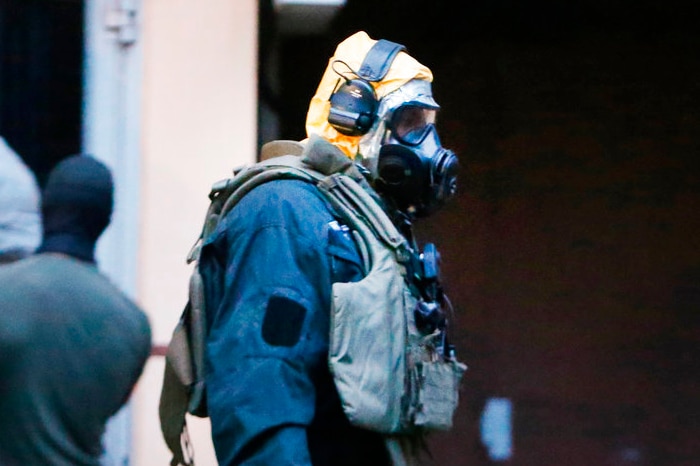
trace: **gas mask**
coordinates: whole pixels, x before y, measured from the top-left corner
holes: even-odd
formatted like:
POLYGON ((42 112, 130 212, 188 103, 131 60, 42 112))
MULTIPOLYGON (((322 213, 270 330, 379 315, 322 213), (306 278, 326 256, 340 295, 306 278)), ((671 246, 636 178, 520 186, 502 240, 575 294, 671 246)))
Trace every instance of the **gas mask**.
POLYGON ((311 101, 306 122, 307 135, 320 135, 369 170, 378 191, 397 208, 412 217, 426 216, 441 206, 455 193, 458 164, 454 153, 442 147, 435 126, 435 117, 439 106, 432 97, 432 72, 408 54, 403 45, 382 39, 375 41, 361 30, 339 44, 311 101))
POLYGON ((377 154, 372 168, 378 190, 395 202, 399 209, 415 217, 427 216, 439 208, 455 194, 457 185, 458 160, 455 154, 442 146, 435 125, 439 105, 433 100, 429 81, 413 80, 384 98, 380 105, 378 115, 381 121, 371 139, 360 143, 360 147, 377 154))

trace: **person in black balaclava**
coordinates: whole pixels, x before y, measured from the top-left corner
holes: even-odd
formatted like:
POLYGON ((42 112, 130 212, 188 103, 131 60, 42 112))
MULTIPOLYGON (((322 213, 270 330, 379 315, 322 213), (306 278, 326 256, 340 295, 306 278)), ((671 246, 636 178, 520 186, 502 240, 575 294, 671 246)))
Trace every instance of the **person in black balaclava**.
POLYGON ((96 242, 110 222, 113 205, 113 183, 111 173, 105 165, 90 156, 78 155, 65 158, 50 173, 42 198, 44 239, 35 255, 0 267, 0 369, 3 375, 0 384, 0 465, 20 465, 99 466, 102 453, 102 437, 107 422, 128 400, 134 386, 140 376, 151 349, 151 331, 148 317, 135 303, 98 271, 94 255, 96 242))
POLYGON ((111 174, 107 167, 92 157, 83 155, 69 157, 58 164, 51 173, 42 194, 41 208, 43 220, 43 241, 37 252, 50 252, 66 254, 86 262, 95 262, 94 253, 97 240, 110 223, 113 206, 113 182, 111 174))

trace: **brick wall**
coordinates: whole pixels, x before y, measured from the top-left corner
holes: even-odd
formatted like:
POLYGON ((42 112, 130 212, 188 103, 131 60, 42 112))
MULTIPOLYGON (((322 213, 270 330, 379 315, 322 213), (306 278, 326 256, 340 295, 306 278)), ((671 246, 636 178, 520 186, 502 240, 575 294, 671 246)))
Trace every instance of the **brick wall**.
POLYGON ((456 430, 433 440, 436 464, 461 465, 490 464, 479 447, 478 422, 484 400, 494 396, 511 398, 514 409, 514 454, 509 464, 540 466, 643 465, 700 465, 700 370, 700 196, 699 185, 700 75, 696 38, 668 35, 656 41, 643 41, 626 34, 588 35, 559 43, 527 43, 476 41, 464 44, 433 68, 443 110, 440 121, 445 145, 455 147, 464 162, 462 191, 456 202, 438 216, 436 224, 418 225, 422 237, 433 240, 442 248, 444 280, 458 311, 458 345, 469 365, 456 430))
POLYGON ((692 466, 700 464, 700 304, 700 84, 699 37, 678 5, 637 2, 562 3, 556 8, 543 2, 405 2, 349 0, 328 37, 295 38, 282 47, 282 94, 287 101, 282 123, 286 138, 300 138, 307 104, 336 42, 358 29, 403 43, 435 73, 434 93, 443 107, 438 122, 444 144, 457 152, 462 160, 461 191, 456 201, 427 222, 417 223, 419 240, 436 242, 442 254, 444 283, 458 313, 453 338, 470 369, 465 376, 462 399, 453 430, 430 439, 435 464, 449 466, 492 465, 480 440, 479 421, 486 399, 503 396, 513 401, 513 457, 506 463, 521 466, 599 466, 616 465, 692 466))

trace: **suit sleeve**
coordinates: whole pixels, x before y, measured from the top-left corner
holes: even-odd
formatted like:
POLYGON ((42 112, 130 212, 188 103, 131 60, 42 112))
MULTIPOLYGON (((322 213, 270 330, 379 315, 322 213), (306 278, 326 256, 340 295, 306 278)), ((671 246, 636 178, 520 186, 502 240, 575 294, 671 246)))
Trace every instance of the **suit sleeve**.
POLYGON ((208 317, 207 370, 207 395, 213 440, 219 463, 224 466, 241 465, 311 465, 306 430, 315 415, 317 376, 325 368, 328 345, 330 267, 327 252, 327 225, 333 219, 324 203, 310 186, 298 181, 275 181, 257 188, 247 195, 228 215, 215 239, 203 248, 202 267, 207 283, 207 299, 215 309, 208 317))

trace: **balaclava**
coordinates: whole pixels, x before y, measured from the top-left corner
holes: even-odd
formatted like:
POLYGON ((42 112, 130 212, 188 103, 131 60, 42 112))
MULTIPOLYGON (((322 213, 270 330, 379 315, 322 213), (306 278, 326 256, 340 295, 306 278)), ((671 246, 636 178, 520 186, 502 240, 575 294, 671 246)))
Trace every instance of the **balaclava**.
POLYGON ((87 262, 95 263, 94 253, 97 240, 109 224, 113 208, 113 182, 110 170, 101 162, 88 155, 76 155, 67 158, 58 163, 50 173, 42 194, 43 240, 37 252, 52 252, 63 253, 87 262))

